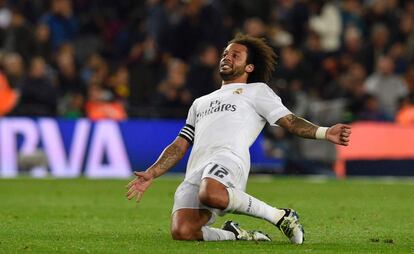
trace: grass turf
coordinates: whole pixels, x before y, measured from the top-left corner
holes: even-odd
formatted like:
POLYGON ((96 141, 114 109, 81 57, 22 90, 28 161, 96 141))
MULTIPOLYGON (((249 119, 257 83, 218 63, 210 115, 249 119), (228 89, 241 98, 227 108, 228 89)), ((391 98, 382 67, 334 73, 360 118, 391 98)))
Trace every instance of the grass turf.
POLYGON ((364 180, 358 179, 342 181, 335 180, 319 181, 303 178, 265 178, 251 177, 248 186, 248 192, 261 199, 277 206, 295 208, 299 213, 306 232, 306 240, 303 246, 293 246, 271 225, 261 220, 238 215, 227 215, 216 222, 215 226, 220 226, 225 220, 234 219, 247 229, 260 229, 271 234, 273 242, 262 243, 248 242, 181 242, 171 240, 169 233, 170 215, 174 192, 182 178, 176 177, 164 177, 157 180, 143 198, 142 203, 137 205, 124 199, 124 186, 127 181, 119 180, 98 180, 76 179, 64 180, 4 179, 0 180, 0 253, 219 253, 396 253, 414 253, 414 201, 414 180, 391 182, 380 180, 364 180))

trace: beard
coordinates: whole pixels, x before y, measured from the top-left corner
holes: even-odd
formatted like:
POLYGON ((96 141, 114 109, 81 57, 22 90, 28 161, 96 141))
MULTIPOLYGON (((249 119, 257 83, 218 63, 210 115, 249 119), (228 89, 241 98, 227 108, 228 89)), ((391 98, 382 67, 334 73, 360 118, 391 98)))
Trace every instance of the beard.
POLYGON ((233 66, 230 70, 224 70, 219 72, 220 75, 222 80, 225 81, 230 81, 235 79, 241 76, 245 73, 245 66, 236 66, 238 67, 233 66))

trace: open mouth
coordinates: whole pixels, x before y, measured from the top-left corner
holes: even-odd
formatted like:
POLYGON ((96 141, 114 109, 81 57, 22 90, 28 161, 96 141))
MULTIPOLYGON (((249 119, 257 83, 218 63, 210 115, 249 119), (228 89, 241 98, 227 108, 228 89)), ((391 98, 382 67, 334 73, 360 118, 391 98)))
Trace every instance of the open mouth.
POLYGON ((222 64, 220 67, 220 69, 224 71, 227 70, 231 69, 232 68, 231 65, 227 64, 222 64))

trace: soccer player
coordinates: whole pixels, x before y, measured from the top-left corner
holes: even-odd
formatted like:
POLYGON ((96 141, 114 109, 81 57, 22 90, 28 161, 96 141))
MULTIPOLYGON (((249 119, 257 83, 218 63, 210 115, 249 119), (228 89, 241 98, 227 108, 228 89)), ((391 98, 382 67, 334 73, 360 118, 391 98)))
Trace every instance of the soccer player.
POLYGON ((293 209, 281 209, 270 205, 246 193, 245 189, 250 167, 249 149, 267 122, 272 125, 277 125, 300 137, 314 139, 323 139, 339 145, 348 145, 351 132, 350 126, 343 124, 337 124, 330 127, 320 127, 293 114, 282 104, 281 100, 266 84, 275 68, 276 56, 273 50, 261 39, 239 34, 229 42, 222 55, 219 68, 223 86, 214 92, 196 99, 189 110, 185 125, 179 133, 177 138, 162 152, 157 161, 144 172, 133 172, 137 176, 127 186, 128 191, 125 195, 130 199, 135 198, 138 203, 153 180, 168 171, 181 160, 188 149, 192 146, 184 180, 175 192, 171 229, 172 238, 176 240, 199 240, 210 241, 233 240, 270 240, 267 235, 258 231, 246 231, 230 220, 221 229, 208 226, 214 222, 217 215, 228 213, 244 214, 266 220, 279 229, 295 244, 302 244, 304 240, 304 231, 297 214, 293 209))

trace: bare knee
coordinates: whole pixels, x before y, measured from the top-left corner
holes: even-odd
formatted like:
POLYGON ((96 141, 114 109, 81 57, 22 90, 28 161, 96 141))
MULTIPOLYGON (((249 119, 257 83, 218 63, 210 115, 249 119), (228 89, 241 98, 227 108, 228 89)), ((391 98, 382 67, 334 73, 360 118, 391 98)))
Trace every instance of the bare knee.
POLYGON ((228 203, 228 194, 225 186, 219 182, 215 180, 209 178, 205 178, 202 182, 200 188, 199 195, 199 199, 202 204, 206 206, 223 210, 227 207, 228 203))
POLYGON ((179 209, 173 213, 172 217, 171 230, 171 235, 174 240, 203 240, 203 235, 201 229, 203 225, 207 223, 211 216, 211 212, 207 210, 189 209, 179 209))
POLYGON ((224 209, 227 207, 225 206, 224 206, 220 196, 216 195, 215 194, 208 191, 200 191, 199 194, 199 199, 202 204, 209 207, 214 208, 220 209, 224 209))
POLYGON ((187 225, 181 225, 172 228, 171 231, 172 238, 175 240, 200 240, 199 237, 199 233, 198 231, 202 229, 196 230, 194 228, 187 225))

